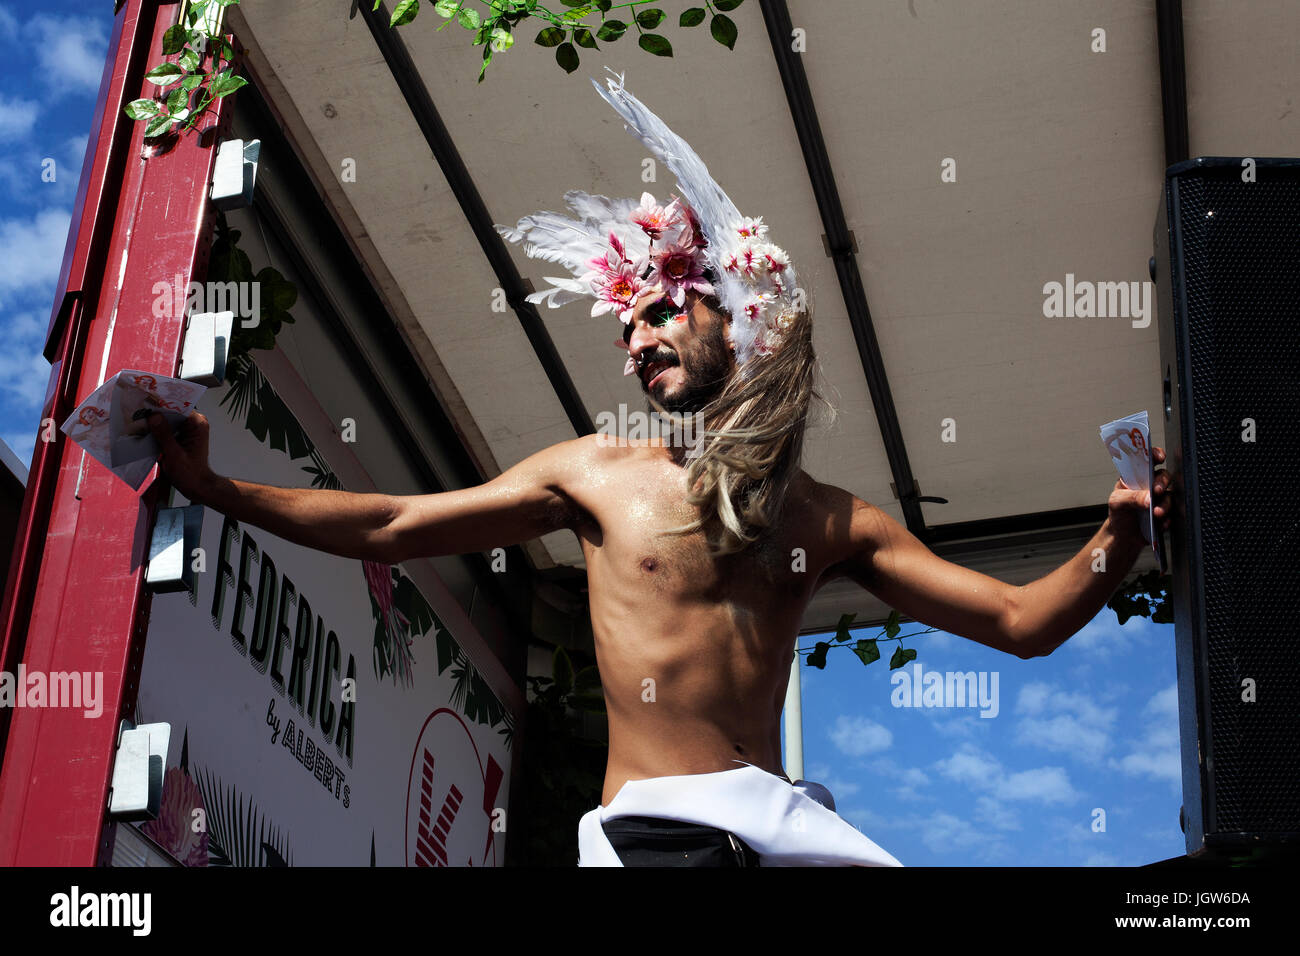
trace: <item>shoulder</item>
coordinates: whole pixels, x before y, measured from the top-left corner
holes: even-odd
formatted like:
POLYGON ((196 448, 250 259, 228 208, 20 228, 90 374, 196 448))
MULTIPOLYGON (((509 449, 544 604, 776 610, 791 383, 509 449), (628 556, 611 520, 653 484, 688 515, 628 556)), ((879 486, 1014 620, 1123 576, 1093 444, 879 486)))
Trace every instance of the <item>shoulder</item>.
POLYGON ((792 483, 790 493, 792 501, 802 502, 807 511, 806 517, 825 530, 825 536, 832 563, 861 557, 874 551, 887 536, 889 516, 878 507, 837 486, 817 481, 801 470, 792 483))

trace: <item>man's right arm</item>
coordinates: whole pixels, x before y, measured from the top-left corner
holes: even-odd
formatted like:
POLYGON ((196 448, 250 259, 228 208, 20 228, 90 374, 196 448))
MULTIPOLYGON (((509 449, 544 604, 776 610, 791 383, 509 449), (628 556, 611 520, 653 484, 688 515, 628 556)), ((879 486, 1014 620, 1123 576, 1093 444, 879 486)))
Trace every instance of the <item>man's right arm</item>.
POLYGON ((336 555, 393 564, 410 558, 475 552, 513 545, 577 523, 578 510, 565 488, 583 456, 584 438, 561 443, 534 454, 483 485, 436 494, 403 496, 322 489, 281 488, 215 475, 207 463, 207 420, 196 411, 174 437, 161 417, 150 424, 163 449, 160 464, 175 486, 193 502, 206 505, 239 521, 250 523, 288 541, 336 555))

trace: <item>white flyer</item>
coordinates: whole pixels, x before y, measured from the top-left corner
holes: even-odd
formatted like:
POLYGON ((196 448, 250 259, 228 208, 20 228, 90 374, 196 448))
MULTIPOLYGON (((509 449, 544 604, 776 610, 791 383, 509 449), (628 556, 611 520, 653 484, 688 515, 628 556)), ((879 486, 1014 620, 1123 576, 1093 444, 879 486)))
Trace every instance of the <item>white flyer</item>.
MULTIPOLYGON (((1111 457, 1125 488, 1150 492, 1154 482, 1154 463, 1151 451, 1147 410, 1109 422, 1100 427, 1101 438, 1111 457)), ((1147 522, 1140 524, 1144 539, 1151 544, 1159 559, 1162 573, 1165 569, 1165 558, 1155 531, 1154 504, 1152 500, 1148 505, 1147 522)))
POLYGON ((161 451, 145 420, 152 411, 160 412, 174 431, 194 409, 207 386, 153 373, 124 369, 109 378, 81 403, 61 426, 61 431, 137 491, 151 471, 161 451))

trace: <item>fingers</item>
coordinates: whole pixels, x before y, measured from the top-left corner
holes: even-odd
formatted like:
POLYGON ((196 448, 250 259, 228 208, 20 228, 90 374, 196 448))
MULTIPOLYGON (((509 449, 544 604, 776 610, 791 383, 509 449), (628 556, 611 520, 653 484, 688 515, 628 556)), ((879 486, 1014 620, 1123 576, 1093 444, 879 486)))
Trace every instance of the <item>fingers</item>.
POLYGON ((160 445, 165 457, 168 457, 168 453, 177 447, 177 440, 166 420, 161 414, 154 412, 147 417, 147 423, 151 432, 160 445))

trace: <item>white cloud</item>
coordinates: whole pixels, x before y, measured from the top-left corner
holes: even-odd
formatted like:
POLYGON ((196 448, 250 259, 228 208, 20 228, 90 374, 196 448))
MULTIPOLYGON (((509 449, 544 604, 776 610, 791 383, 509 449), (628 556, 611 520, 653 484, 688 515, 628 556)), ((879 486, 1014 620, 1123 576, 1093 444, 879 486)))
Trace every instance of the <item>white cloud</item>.
POLYGON ((69 205, 74 201, 88 139, 85 135, 65 139, 60 147, 29 140, 17 147, 9 149, 0 160, 0 182, 5 185, 9 198, 18 204, 43 208, 60 205, 69 205), (46 160, 54 160, 54 166, 50 168, 46 160))
POLYGON ((1017 742, 1074 755, 1090 763, 1098 762, 1110 748, 1115 723, 1118 717, 1118 709, 1101 706, 1084 694, 1059 690, 1044 682, 1033 682, 1022 687, 1016 703, 1016 713, 1023 715, 1016 725, 1017 742))
POLYGON ((40 106, 37 102, 17 97, 11 98, 0 93, 0 138, 11 141, 23 139, 29 135, 40 113, 40 106))
POLYGON ((41 354, 48 316, 35 311, 24 311, 5 315, 0 322, 0 408, 3 412, 3 428, 0 435, 23 462, 29 465, 39 429, 39 416, 51 373, 50 366, 41 354))
POLYGON ((32 310, 6 315, 0 325, 0 388, 36 412, 44 400, 50 367, 41 354, 48 318, 32 310))
POLYGON ((1144 776, 1168 782, 1176 789, 1181 782, 1181 764, 1179 734, 1177 686, 1175 682, 1156 694, 1145 705, 1141 724, 1145 731, 1141 738, 1133 743, 1129 753, 1117 760, 1112 758, 1109 765, 1131 776, 1144 776))
POLYGON ((849 756, 861 756, 889 748, 892 744, 892 734, 889 729, 880 724, 863 717, 849 717, 841 714, 837 719, 835 728, 829 732, 829 737, 839 750, 849 756))
POLYGON ((860 791, 860 786, 836 775, 827 764, 819 763, 810 765, 805 768, 805 773, 810 774, 806 779, 810 781, 820 783, 830 791, 838 807, 842 800, 852 797, 860 791))
POLYGON ((88 134, 84 134, 70 138, 65 141, 64 149, 67 156, 65 163, 74 175, 78 175, 85 155, 88 142, 88 134))
POLYGON ((1118 860, 1114 855, 1103 852, 1099 852, 1091 855, 1081 864, 1086 867, 1114 867, 1120 865, 1118 860))
POLYGON ((1065 770, 1060 767, 1044 767, 1008 773, 996 758, 967 744, 949 758, 936 762, 934 766, 943 776, 1000 800, 1019 801, 1035 801, 1045 803, 1067 803, 1079 799, 1065 770))
POLYGON ((38 13, 22 27, 23 36, 35 47, 40 77, 52 93, 95 93, 98 89, 108 52, 108 37, 101 22, 89 17, 54 17, 38 13))
POLYGON ((65 244, 71 220, 70 212, 60 209, 45 209, 32 217, 0 220, 0 260, 5 266, 0 272, 0 308, 7 307, 6 292, 38 297, 44 305, 51 305, 62 262, 65 244))
POLYGON ((0 6, 0 40, 14 35, 19 30, 19 24, 17 19, 5 6, 0 6))
POLYGON ((871 770, 880 777, 893 779, 901 785, 888 790, 899 800, 905 802, 920 799, 934 799, 926 795, 918 793, 916 789, 929 785, 929 779, 923 771, 914 767, 901 767, 892 758, 885 756, 874 760, 870 766, 871 770))
POLYGON ((1002 802, 991 797, 983 796, 976 799, 976 819, 990 827, 1001 830, 1020 830, 1021 826, 1018 813, 1004 806, 1002 802))

